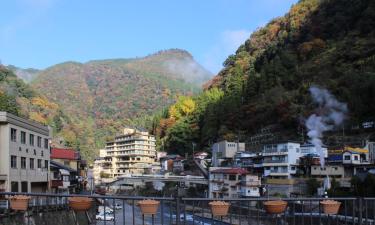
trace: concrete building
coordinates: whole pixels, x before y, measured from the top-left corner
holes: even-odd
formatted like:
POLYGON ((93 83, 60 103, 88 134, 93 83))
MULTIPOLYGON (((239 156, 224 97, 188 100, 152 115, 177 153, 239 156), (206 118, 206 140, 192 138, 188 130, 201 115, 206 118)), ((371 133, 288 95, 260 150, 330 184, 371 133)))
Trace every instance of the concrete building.
POLYGON ((0 188, 2 191, 23 192, 46 192, 49 188, 49 174, 50 152, 49 148, 50 132, 49 127, 43 125, 14 115, 6 112, 0 112, 0 188))
MULTIPOLYGON (((314 145, 309 143, 305 143, 305 144, 300 145, 300 148, 302 156, 311 155, 315 155, 319 156, 320 154, 314 145)), ((324 146, 322 146, 322 151, 325 159, 326 158, 328 157, 328 151, 326 147, 324 146)))
POLYGON ((101 183, 101 180, 104 173, 109 174, 111 173, 108 171, 107 170, 108 165, 106 164, 110 164, 111 166, 111 163, 106 163, 105 158, 106 154, 106 150, 104 149, 100 149, 99 152, 99 157, 95 158, 94 162, 93 163, 93 169, 92 167, 93 173, 94 183, 96 184, 101 183))
POLYGON ((299 164, 299 158, 302 156, 299 143, 291 142, 285 142, 287 143, 269 144, 264 146, 262 153, 263 157, 264 175, 269 178, 290 178, 296 174, 297 168, 299 164))
POLYGON ((312 165, 311 168, 311 175, 312 177, 321 178, 325 178, 327 175, 332 178, 332 177, 337 178, 344 178, 345 176, 345 169, 343 165, 338 163, 336 164, 326 164, 323 169, 320 165, 312 165))
POLYGON ((209 198, 228 198, 251 197, 259 197, 260 195, 259 190, 261 183, 257 175, 252 175, 245 169, 241 168, 219 167, 211 167, 209 174, 209 198))
POLYGON ((215 143, 212 147, 212 166, 216 167, 221 166, 226 166, 232 164, 233 166, 233 160, 236 153, 236 152, 245 151, 245 143, 230 142, 226 141, 220 141, 222 142, 215 143), (224 163, 227 165, 222 165, 224 163))
POLYGON ((130 128, 125 128, 123 134, 115 137, 114 141, 107 142, 105 147, 106 153, 105 160, 111 162, 110 176, 114 178, 128 174, 143 174, 147 173, 152 165, 156 159, 156 144, 155 137, 149 134, 148 132, 130 128))

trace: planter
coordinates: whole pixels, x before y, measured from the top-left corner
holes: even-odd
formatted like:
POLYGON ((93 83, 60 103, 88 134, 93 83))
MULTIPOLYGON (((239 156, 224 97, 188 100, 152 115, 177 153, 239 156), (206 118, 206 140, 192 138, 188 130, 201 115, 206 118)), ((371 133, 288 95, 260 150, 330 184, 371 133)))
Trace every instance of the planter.
POLYGON ((213 216, 226 216, 228 213, 230 205, 231 204, 223 201, 213 201, 209 203, 213 216))
POLYGON ((73 209, 75 212, 86 211, 90 209, 92 205, 92 199, 87 197, 71 197, 69 198, 68 199, 69 203, 69 207, 73 209))
POLYGON ((21 211, 26 211, 28 207, 28 204, 30 197, 22 195, 17 195, 7 198, 9 199, 10 207, 11 209, 21 211))
POLYGON ((323 211, 326 215, 327 214, 333 215, 338 213, 340 208, 341 202, 336 201, 332 200, 325 200, 320 202, 321 206, 322 204, 323 211))
POLYGON ((279 214, 283 213, 286 209, 287 205, 287 202, 285 201, 280 200, 276 200, 274 201, 267 201, 263 203, 264 206, 267 213, 270 214, 279 214))
POLYGON ((141 213, 145 215, 153 215, 157 213, 158 208, 160 204, 160 202, 159 201, 151 200, 141 200, 143 201, 139 201, 138 204, 141 210, 141 213))

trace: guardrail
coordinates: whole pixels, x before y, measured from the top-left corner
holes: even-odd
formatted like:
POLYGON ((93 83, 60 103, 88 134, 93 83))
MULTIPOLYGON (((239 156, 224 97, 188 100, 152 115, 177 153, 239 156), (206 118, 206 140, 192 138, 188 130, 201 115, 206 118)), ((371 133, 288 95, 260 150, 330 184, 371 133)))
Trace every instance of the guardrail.
MULTIPOLYGON (((228 224, 274 225, 272 224, 306 225, 321 224, 319 225, 338 224, 365 225, 375 225, 375 198, 330 198, 330 200, 335 200, 341 202, 341 208, 337 215, 328 215, 323 212, 320 202, 326 198, 280 198, 289 204, 287 208, 282 214, 267 214, 264 207, 263 202, 271 200, 267 198, 258 198, 220 199, 231 204, 227 216, 219 217, 212 216, 208 202, 219 199, 199 198, 152 197, 136 196, 120 196, 86 195, 50 194, 32 193, 0 193, 0 196, 6 197, 18 194, 26 195, 31 197, 29 204, 28 212, 41 211, 45 213, 55 210, 65 210, 69 211, 68 200, 69 197, 78 196, 88 197, 95 200, 92 208, 96 213, 95 218, 90 218, 91 224, 105 225, 110 224, 124 225, 129 224, 213 224, 221 225, 228 224), (144 215, 143 216, 137 202, 145 199, 153 199, 159 201, 160 205, 155 215, 144 215)), ((2 200, 0 211, 0 224, 4 224, 1 218, 6 217, 15 216, 6 200, 2 200)))

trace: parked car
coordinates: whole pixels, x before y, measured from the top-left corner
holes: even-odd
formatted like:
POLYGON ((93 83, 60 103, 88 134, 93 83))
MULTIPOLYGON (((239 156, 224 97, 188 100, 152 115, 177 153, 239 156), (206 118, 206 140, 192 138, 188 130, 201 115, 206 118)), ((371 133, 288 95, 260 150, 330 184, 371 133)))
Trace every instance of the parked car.
POLYGON ((107 213, 105 216, 104 213, 100 213, 96 215, 96 220, 103 220, 110 221, 114 221, 114 216, 111 215, 107 213))

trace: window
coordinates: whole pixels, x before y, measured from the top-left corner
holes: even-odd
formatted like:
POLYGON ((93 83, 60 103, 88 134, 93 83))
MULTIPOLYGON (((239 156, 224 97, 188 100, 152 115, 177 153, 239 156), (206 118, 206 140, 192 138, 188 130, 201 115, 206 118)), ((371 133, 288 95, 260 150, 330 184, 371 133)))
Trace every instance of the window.
POLYGON ((44 152, 42 150, 41 152, 41 156, 43 157, 44 156, 44 152))
POLYGON ((292 172, 293 171, 296 169, 293 165, 291 168, 292 172))
POLYGON ((344 158, 344 160, 350 160, 350 155, 345 155, 344 158))
POLYGON ((18 192, 19 191, 18 188, 18 182, 11 182, 11 192, 18 192))
POLYGON ((30 158, 29 160, 31 161, 29 161, 30 169, 32 169, 33 171, 34 167, 34 158, 30 158))
POLYGON ((42 167, 42 160, 40 159, 39 158, 37 162, 38 166, 37 164, 38 168, 40 168, 42 167))
POLYGON ((11 168, 17 168, 17 156, 13 156, 12 154, 11 159, 11 168))
POLYGON ((39 135, 37 138, 37 147, 41 148, 42 146, 42 139, 39 135))
POLYGON ((33 153, 35 156, 36 154, 36 150, 34 148, 33 153))
POLYGON ((24 193, 28 192, 28 182, 26 181, 22 181, 21 184, 21 192, 25 192, 24 193))
POLYGON ((47 149, 48 149, 48 139, 45 138, 44 141, 44 148, 47 149))
POLYGON ((35 135, 31 134, 29 136, 29 144, 32 146, 34 146, 34 136, 35 135))
POLYGON ((47 161, 46 159, 45 162, 44 168, 48 169, 49 163, 48 159, 47 161))
POLYGON ((21 157, 21 169, 26 169, 26 158, 25 157, 21 157))
POLYGON ((356 161, 360 159, 359 158, 356 154, 354 157, 354 161, 355 159, 356 161))
POLYGON ((16 142, 17 136, 17 130, 13 128, 11 128, 11 141, 16 142))
POLYGON ((21 132, 21 144, 26 144, 26 132, 22 131, 21 132))
POLYGON ((236 175, 229 175, 229 180, 234 181, 236 180, 236 175))

